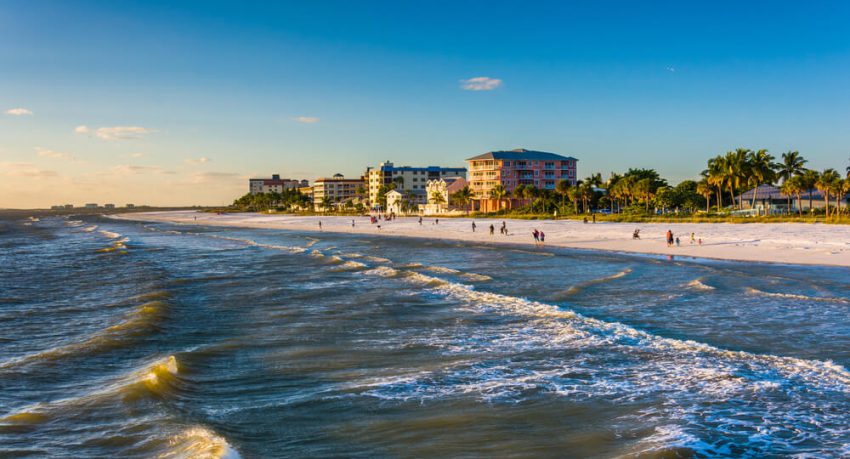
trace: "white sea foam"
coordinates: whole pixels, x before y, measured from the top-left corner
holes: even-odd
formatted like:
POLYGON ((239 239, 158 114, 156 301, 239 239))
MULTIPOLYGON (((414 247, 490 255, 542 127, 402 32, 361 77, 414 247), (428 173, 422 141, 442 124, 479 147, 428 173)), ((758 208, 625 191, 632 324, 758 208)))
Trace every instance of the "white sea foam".
POLYGON ((197 426, 193 426, 188 428, 173 436, 168 441, 169 449, 156 457, 160 459, 181 459, 185 458, 200 459, 238 459, 240 456, 236 450, 222 437, 205 427, 197 426))
POLYGON ((707 291, 715 290, 715 287, 706 284, 702 282, 702 278, 698 278, 686 283, 686 287, 696 290, 700 290, 707 291))
POLYGON ((367 270, 362 272, 363 274, 368 275, 383 277, 387 278, 392 277, 399 275, 399 271, 393 268, 385 266, 379 266, 372 269, 367 270))
POLYGON ((95 231, 98 227, 97 225, 93 225, 82 229, 82 231, 87 232, 91 232, 95 231))
POLYGON ((100 230, 99 233, 108 238, 112 239, 116 239, 122 236, 121 235, 121 234, 115 232, 104 230, 100 230))
POLYGON ((779 298, 795 299, 799 300, 808 301, 830 302, 837 303, 850 304, 850 299, 838 297, 816 297, 799 294, 783 293, 767 292, 754 288, 747 288, 747 293, 754 295, 765 296, 779 298))

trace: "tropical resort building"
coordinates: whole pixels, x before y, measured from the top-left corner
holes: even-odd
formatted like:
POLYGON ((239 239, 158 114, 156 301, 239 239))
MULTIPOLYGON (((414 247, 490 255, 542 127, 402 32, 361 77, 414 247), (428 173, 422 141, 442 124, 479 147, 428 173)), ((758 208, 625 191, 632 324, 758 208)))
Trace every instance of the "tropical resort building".
POLYGON ((511 205, 509 200, 498 200, 491 197, 492 190, 499 185, 505 190, 507 197, 512 196, 515 189, 520 185, 533 186, 537 188, 554 190, 558 182, 565 180, 574 186, 577 181, 577 158, 546 152, 529 150, 520 148, 508 151, 492 151, 467 159, 469 172, 468 179, 476 203, 475 208, 482 211, 492 211, 511 205))
POLYGON ((424 213, 430 215, 444 213, 461 208, 460 203, 454 202, 452 196, 454 194, 466 187, 468 183, 463 177, 448 177, 434 180, 429 180, 426 184, 426 196, 427 204, 420 206, 424 213))
POLYGON ((279 174, 273 174, 271 178, 253 178, 249 179, 249 190, 250 194, 254 194, 274 192, 282 192, 287 189, 296 189, 296 188, 309 186, 309 182, 307 180, 281 179, 279 174))
POLYGON ((395 184, 395 189, 402 193, 414 204, 425 204, 427 199, 426 190, 428 181, 442 178, 461 177, 465 178, 467 173, 466 168, 430 166, 425 167, 395 166, 392 162, 386 161, 381 163, 376 167, 368 167, 366 173, 367 191, 369 201, 373 206, 379 202, 378 197, 381 187, 395 184))
POLYGON ((346 179, 343 175, 339 173, 330 178, 319 178, 315 180, 311 189, 312 199, 314 210, 326 210, 326 203, 336 207, 345 205, 346 203, 358 201, 358 189, 364 186, 364 182, 363 178, 353 179, 346 179))
POLYGON ((403 213, 404 195, 396 190, 392 190, 386 193, 386 199, 387 203, 386 208, 386 212, 397 215, 402 215, 403 213))
MULTIPOLYGON (((735 213, 747 215, 759 215, 793 213, 801 211, 808 212, 813 209, 823 209, 826 205, 825 195, 820 191, 815 189, 800 192, 798 204, 797 194, 789 196, 782 192, 778 186, 764 184, 738 195, 735 200, 737 205, 742 210, 735 213)), ((831 209, 840 200, 835 195, 831 195, 829 204, 831 209)), ((848 205, 848 195, 840 198, 842 207, 848 205)))

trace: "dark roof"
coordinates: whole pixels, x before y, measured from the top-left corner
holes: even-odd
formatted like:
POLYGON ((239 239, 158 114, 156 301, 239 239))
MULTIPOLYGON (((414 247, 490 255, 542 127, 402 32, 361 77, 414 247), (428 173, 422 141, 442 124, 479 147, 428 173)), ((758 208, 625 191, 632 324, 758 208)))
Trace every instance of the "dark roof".
MULTIPOLYGON (((774 185, 769 185, 763 184, 758 187, 757 199, 780 199, 784 200, 788 198, 786 195, 780 191, 780 188, 774 185)), ((755 187, 737 196, 736 199, 752 200, 753 198, 755 187)), ((825 196, 819 191, 814 188, 811 192, 811 196, 813 200, 823 200, 825 196)), ((804 190, 801 194, 802 198, 808 199, 809 195, 809 190, 804 190)), ((831 195, 831 199, 834 199, 834 195, 831 195)), ((794 198, 797 196, 793 195, 790 197, 794 198)))
POLYGON ((492 151, 467 159, 467 161, 476 160, 484 160, 488 159, 493 160, 549 160, 558 161, 573 160, 577 161, 577 159, 573 157, 567 157, 553 153, 530 150, 520 148, 508 151, 492 151))

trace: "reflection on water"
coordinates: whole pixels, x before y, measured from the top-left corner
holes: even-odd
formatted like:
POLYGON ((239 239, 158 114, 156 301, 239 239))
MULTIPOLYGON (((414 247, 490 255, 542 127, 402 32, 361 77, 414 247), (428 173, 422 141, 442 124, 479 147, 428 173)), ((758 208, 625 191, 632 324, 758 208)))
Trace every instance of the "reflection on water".
POLYGON ((850 277, 843 268, 798 267, 606 254, 586 251, 471 247, 453 242, 213 228, 113 221, 97 217, 0 221, 0 456, 221 457, 420 457, 485 456, 612 457, 850 455, 850 277))

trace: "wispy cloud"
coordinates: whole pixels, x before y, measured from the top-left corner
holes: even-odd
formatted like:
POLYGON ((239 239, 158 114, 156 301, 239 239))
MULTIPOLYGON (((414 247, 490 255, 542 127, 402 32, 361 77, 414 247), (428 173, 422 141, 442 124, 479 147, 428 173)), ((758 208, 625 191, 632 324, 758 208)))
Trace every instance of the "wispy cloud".
POLYGON ((57 177, 58 175, 56 171, 42 169, 32 163, 20 162, 0 162, 0 175, 12 177, 43 178, 57 177))
POLYGON ((461 80, 460 79, 461 89, 473 91, 490 91, 499 88, 504 82, 500 79, 483 76, 481 77, 477 77, 461 80))
MULTIPOLYGON (((136 140, 141 138, 145 135, 155 132, 153 129, 137 126, 115 126, 111 127, 103 127, 97 128, 94 132, 97 137, 102 139, 111 141, 126 140, 136 140)), ((74 132, 78 134, 90 134, 93 130, 86 125, 76 126, 74 132)))
POLYGON ((192 183, 202 183, 222 181, 230 181, 241 178, 240 174, 232 172, 199 172, 192 175, 192 183))
POLYGON ((674 73, 676 72, 676 68, 671 66, 669 66, 665 68, 669 72, 674 73))
POLYGON ((36 147, 35 149, 39 157, 54 159, 65 160, 73 160, 74 158, 72 155, 65 153, 39 147, 36 147))
POLYGON ((136 152, 129 154, 129 157, 136 158, 141 158, 145 156, 146 155, 142 152, 136 152))
POLYGON ((206 157, 200 157, 198 158, 193 158, 185 159, 184 162, 185 163, 189 165, 198 165, 207 163, 211 161, 212 160, 206 157))
POLYGON ((312 124, 317 123, 321 120, 317 117, 305 116, 300 116, 295 118, 294 119, 294 120, 300 123, 308 124, 312 124))
POLYGON ((113 127, 102 127, 97 129, 96 134, 99 138, 106 140, 132 140, 139 139, 144 135, 154 132, 152 129, 136 126, 117 126, 113 127))
POLYGON ((121 165, 117 165, 109 169, 108 174, 123 176, 146 174, 166 174, 171 175, 176 173, 174 171, 170 171, 158 166, 121 165))
POLYGON ((25 108, 13 108, 5 111, 6 115, 17 116, 32 116, 33 114, 34 113, 30 110, 25 108))

